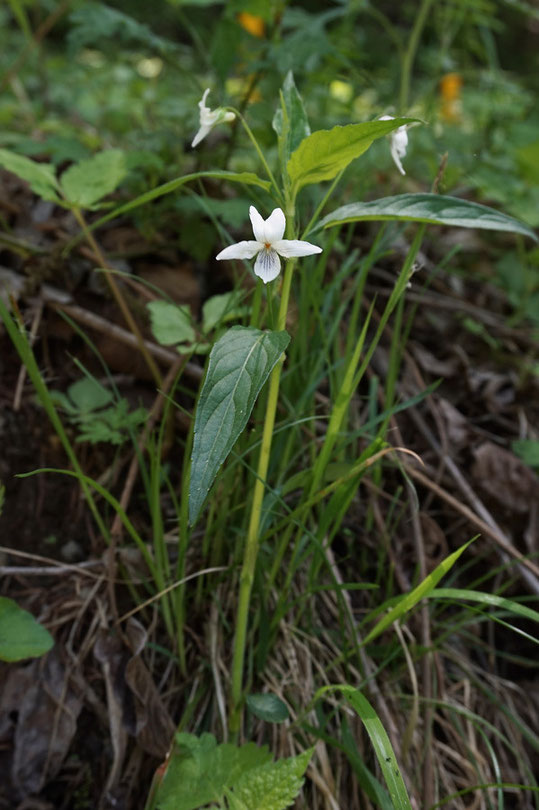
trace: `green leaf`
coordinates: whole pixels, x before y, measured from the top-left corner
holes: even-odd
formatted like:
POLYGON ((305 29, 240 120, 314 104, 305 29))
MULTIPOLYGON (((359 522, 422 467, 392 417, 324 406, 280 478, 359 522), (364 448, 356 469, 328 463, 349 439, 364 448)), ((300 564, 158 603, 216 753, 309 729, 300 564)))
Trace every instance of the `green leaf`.
MULTIPOLYGON (((429 598, 444 598, 453 599, 460 603, 464 600, 481 603, 486 607, 497 607, 508 611, 539 624, 539 612, 527 606, 497 595, 483 592, 465 589, 443 588, 438 588, 429 593, 429 598)), ((539 641, 527 634, 527 637, 536 643, 539 643, 539 641)), ((518 628, 513 628, 517 632, 518 628)))
POLYGON ((207 372, 196 411, 189 497, 189 518, 191 525, 196 521, 206 496, 220 467, 230 452, 246 425, 257 397, 268 376, 288 345, 290 338, 286 332, 265 332, 249 327, 234 326, 217 341, 210 354, 207 372))
POLYGON ((91 225, 91 231, 99 227, 106 222, 160 197, 175 191, 183 185, 194 180, 208 178, 256 186, 268 191, 271 185, 270 181, 264 181, 252 172, 233 172, 224 170, 196 172, 177 178, 159 186, 112 210, 91 225))
POLYGON ((295 85, 292 71, 289 71, 285 78, 282 89, 282 100, 284 104, 286 119, 281 108, 277 108, 272 124, 275 131, 281 138, 284 134, 285 140, 284 148, 286 159, 297 149, 302 141, 311 134, 311 131, 302 99, 295 85))
POLYGON ((190 308, 185 305, 178 305, 164 301, 152 301, 146 305, 150 313, 152 334, 161 345, 171 345, 183 342, 195 342, 196 336, 191 321, 190 308))
POLYGON ((243 300, 244 294, 242 290, 234 290, 230 292, 213 296, 205 302, 202 308, 202 329, 205 335, 221 323, 221 322, 240 317, 247 311, 247 307, 241 307, 241 301, 243 300))
POLYGON ((111 149, 99 153, 68 168, 61 176, 61 186, 67 201, 75 206, 88 209, 105 196, 115 190, 126 174, 125 156, 123 150, 111 149))
POLYGON ((484 205, 448 196, 426 193, 412 193, 379 199, 365 203, 354 203, 343 206, 322 219, 315 230, 349 222, 372 220, 416 221, 431 224, 514 232, 528 236, 537 241, 537 237, 529 227, 513 218, 484 205))
POLYGON ((165 775, 156 795, 156 807, 160 810, 191 810, 210 803, 221 803, 226 790, 235 784, 243 774, 261 766, 271 760, 271 755, 265 746, 261 748, 252 743, 238 747, 228 743, 217 745, 215 737, 208 733, 202 734, 200 738, 186 733, 180 733, 175 735, 175 742, 165 775))
POLYGON ((234 787, 233 792, 227 792, 227 799, 229 810, 283 810, 293 803, 303 784, 303 776, 314 750, 312 747, 298 756, 267 763, 255 769, 244 772, 234 787))
POLYGON ((397 118, 385 121, 376 121, 335 127, 330 130, 319 130, 305 138, 291 156, 286 167, 295 193, 305 185, 332 179, 352 161, 361 155, 370 147, 374 140, 388 134, 400 126, 416 120, 407 118, 397 118))
POLYGON ((413 608, 420 600, 428 596, 440 580, 452 567, 461 555, 474 540, 470 540, 446 558, 414 589, 400 598, 397 603, 375 626, 368 634, 362 644, 368 644, 394 622, 403 616, 413 608))
POLYGON ((39 163, 28 158, 22 155, 17 154, 4 149, 0 149, 0 166, 16 175, 29 184, 32 191, 43 199, 58 202, 59 198, 57 193, 58 183, 56 179, 54 167, 49 164, 39 163))
POLYGON ((352 706, 362 721, 371 741, 385 780, 395 810, 411 810, 411 805, 403 779, 389 738, 377 714, 369 702, 359 690, 346 686, 340 686, 340 690, 346 699, 352 706))
POLYGON ((523 439, 521 440, 516 440, 511 443, 511 447, 514 453, 525 463, 531 467, 535 468, 539 468, 539 441, 530 439, 523 439))
POLYGON ((49 632, 36 621, 32 614, 22 609, 11 599, 4 597, 0 597, 0 660, 12 662, 28 658, 42 656, 52 648, 54 641, 49 632))
POLYGON ((95 378, 89 377, 85 377, 80 380, 70 385, 67 391, 67 395, 75 407, 77 413, 82 415, 87 413, 104 407, 110 403, 113 399, 113 394, 102 386, 95 378))
POLYGON ((289 718, 289 713, 286 704, 276 695, 268 693, 262 694, 254 694, 247 696, 246 702, 249 709, 255 716, 267 722, 276 723, 282 722, 289 718))

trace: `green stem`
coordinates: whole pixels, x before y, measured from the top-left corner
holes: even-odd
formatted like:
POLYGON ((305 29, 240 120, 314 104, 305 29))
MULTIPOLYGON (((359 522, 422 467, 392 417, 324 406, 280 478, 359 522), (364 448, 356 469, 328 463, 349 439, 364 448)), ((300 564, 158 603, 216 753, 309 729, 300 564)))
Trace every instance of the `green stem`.
POLYGON ((422 2, 409 38, 407 47, 402 61, 402 65, 399 106, 399 113, 404 114, 408 107, 411 73, 420 38, 426 23, 433 0, 422 0, 422 2))
MULTIPOLYGON (((254 489, 243 563, 240 579, 239 595, 233 653, 231 683, 231 707, 229 724, 232 737, 237 737, 241 725, 242 705, 243 676, 248 620, 252 587, 259 545, 259 533, 264 495, 275 421, 282 368, 284 360, 284 354, 271 372, 265 418, 256 478, 254 489)), ((281 332, 285 327, 293 272, 295 260, 291 259, 286 264, 278 318, 277 329, 281 332)))

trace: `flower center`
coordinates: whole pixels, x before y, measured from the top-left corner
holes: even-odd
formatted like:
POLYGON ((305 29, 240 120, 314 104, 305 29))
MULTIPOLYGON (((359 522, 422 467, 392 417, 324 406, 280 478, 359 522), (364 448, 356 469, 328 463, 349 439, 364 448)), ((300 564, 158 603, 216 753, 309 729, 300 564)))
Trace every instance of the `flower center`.
POLYGON ((264 245, 265 249, 268 250, 271 248, 271 243, 267 242, 265 242, 264 245))

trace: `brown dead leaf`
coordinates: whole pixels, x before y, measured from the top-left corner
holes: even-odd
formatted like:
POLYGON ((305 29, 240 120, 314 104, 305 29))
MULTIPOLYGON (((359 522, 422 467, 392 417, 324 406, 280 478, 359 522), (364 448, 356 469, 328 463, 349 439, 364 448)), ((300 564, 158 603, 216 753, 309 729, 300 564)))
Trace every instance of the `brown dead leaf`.
POLYGON ((437 400, 439 410, 444 420, 447 437, 452 449, 459 449, 469 444, 472 432, 468 421, 462 413, 458 410, 446 399, 440 397, 437 400))
POLYGON ((532 470, 527 466, 511 452, 487 441, 474 450, 474 463, 472 467, 472 474, 482 489, 506 508, 519 513, 526 513, 539 498, 539 480, 532 470))
POLYGON ((114 790, 118 783, 125 754, 127 734, 132 735, 146 752, 158 758, 164 758, 168 750, 175 728, 163 704, 150 674, 142 658, 142 654, 147 642, 146 631, 139 622, 132 618, 126 624, 128 647, 119 636, 104 631, 98 639, 94 648, 95 657, 101 664, 106 682, 111 737, 114 751, 114 760, 107 784, 108 791, 114 790))
POLYGON ((47 782, 59 772, 69 749, 77 728, 77 719, 82 707, 82 701, 72 688, 68 673, 57 651, 53 649, 48 655, 29 664, 11 669, 4 688, 0 706, 1 728, 4 736, 8 730, 9 719, 13 724, 13 753, 11 765, 11 778, 14 789, 20 798, 39 792, 47 782))
POLYGON ((413 353, 420 367, 432 375, 444 377, 452 377, 456 374, 461 362, 459 358, 453 357, 445 360, 441 360, 435 356, 421 345, 418 344, 413 346, 413 353))
POLYGON ((446 538, 442 529, 436 521, 426 512, 420 512, 419 515, 421 526, 425 555, 427 559, 427 568, 429 572, 434 570, 448 554, 448 548, 446 538))

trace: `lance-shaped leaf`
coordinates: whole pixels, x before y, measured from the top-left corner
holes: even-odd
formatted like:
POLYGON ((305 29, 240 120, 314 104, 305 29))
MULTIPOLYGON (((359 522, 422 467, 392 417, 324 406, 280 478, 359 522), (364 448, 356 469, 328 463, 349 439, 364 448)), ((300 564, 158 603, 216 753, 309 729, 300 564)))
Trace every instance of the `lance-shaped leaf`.
POLYGON ((249 327, 234 326, 217 341, 210 354, 208 368, 196 412, 192 458, 189 503, 189 519, 192 524, 196 521, 205 498, 220 467, 230 452, 246 425, 257 397, 268 376, 289 343, 290 337, 286 332, 265 332, 249 327))
POLYGON ((353 160, 365 152, 375 140, 406 124, 413 122, 417 119, 403 118, 395 118, 390 120, 368 122, 343 126, 336 126, 330 130, 319 130, 305 138, 291 156, 287 165, 288 176, 296 193, 305 185, 332 179, 353 160))
POLYGON ((40 163, 25 156, 14 153, 4 149, 0 149, 0 166, 16 175, 20 178, 28 183, 33 192, 45 200, 54 201, 59 201, 59 197, 57 193, 58 183, 56 179, 54 167, 49 164, 40 163))
POLYGON ((293 151, 297 149, 302 140, 310 135, 311 131, 302 99, 296 87, 293 76, 292 71, 289 71, 285 78, 282 89, 281 104, 285 106, 277 109, 272 122, 273 128, 278 135, 285 138, 284 147, 287 160, 293 151))
POLYGON ((349 222, 372 220, 417 221, 432 224, 513 232, 528 236, 537 241, 535 234, 528 226, 515 219, 487 206, 454 197, 427 193, 412 193, 383 198, 369 202, 352 203, 341 207, 321 220, 315 230, 349 222))

